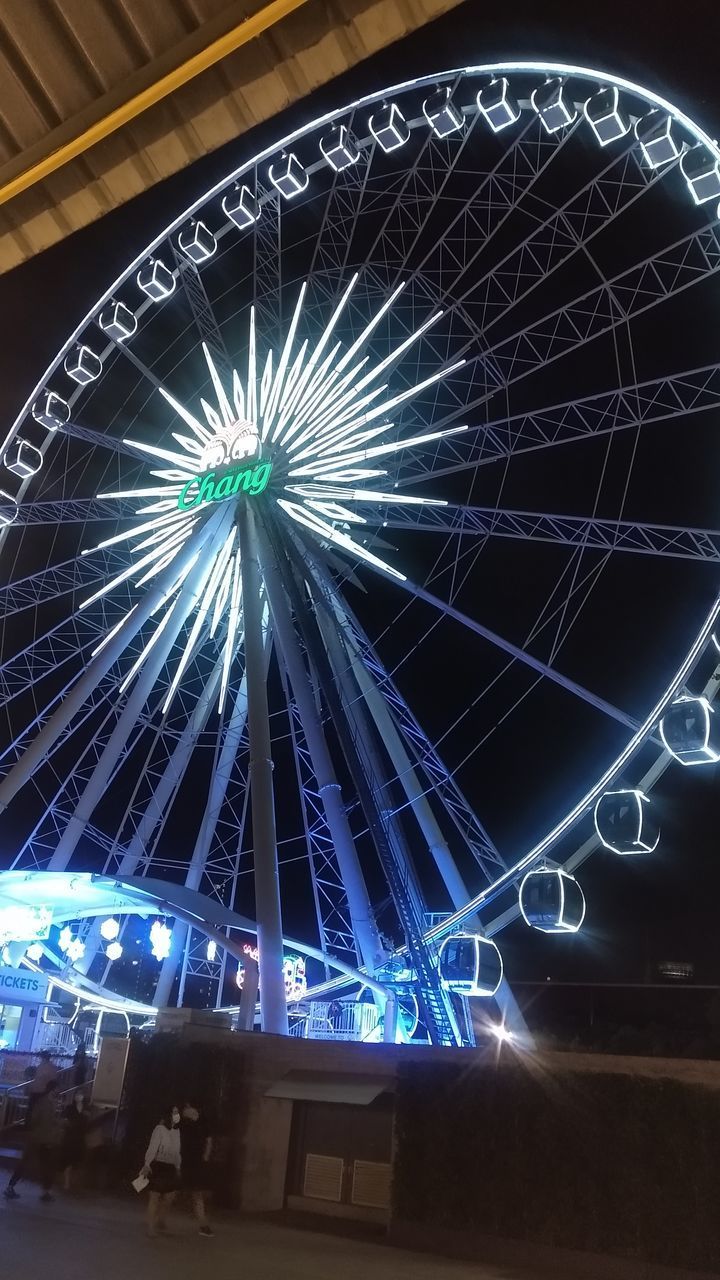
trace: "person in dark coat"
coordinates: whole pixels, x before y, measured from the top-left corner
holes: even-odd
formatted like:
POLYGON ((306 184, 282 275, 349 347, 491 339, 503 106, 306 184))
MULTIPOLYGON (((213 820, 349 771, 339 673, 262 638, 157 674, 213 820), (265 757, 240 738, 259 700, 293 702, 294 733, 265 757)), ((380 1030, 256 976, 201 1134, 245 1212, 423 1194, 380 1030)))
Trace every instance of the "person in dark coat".
POLYGON ((71 1190, 72 1174, 80 1168, 84 1161, 89 1120, 84 1094, 78 1090, 70 1104, 63 1113, 64 1129, 61 1151, 61 1167, 63 1171, 63 1184, 66 1191, 71 1190))
POLYGON ((85 1082, 87 1071, 87 1056, 84 1043, 81 1042, 78 1046, 73 1057, 74 1075, 74 1084, 76 1089, 81 1089, 85 1082))
POLYGON ((204 1237, 210 1237, 214 1234, 207 1220, 205 1204, 205 1193, 207 1189, 208 1166, 212 1149, 212 1139, 207 1122, 199 1105, 195 1102, 185 1103, 182 1112, 180 1131, 182 1163, 181 1180, 182 1188, 190 1194, 199 1234, 204 1237))
POLYGON ((20 1180, 30 1180, 36 1173, 42 1189, 41 1200, 45 1202, 53 1199, 51 1192, 57 1168, 59 1152, 63 1134, 63 1122, 58 1114, 57 1097, 57 1082, 53 1079, 47 1084, 44 1094, 34 1102, 28 1126, 25 1148, 21 1162, 13 1174, 4 1193, 6 1200, 19 1198, 15 1187, 20 1180))

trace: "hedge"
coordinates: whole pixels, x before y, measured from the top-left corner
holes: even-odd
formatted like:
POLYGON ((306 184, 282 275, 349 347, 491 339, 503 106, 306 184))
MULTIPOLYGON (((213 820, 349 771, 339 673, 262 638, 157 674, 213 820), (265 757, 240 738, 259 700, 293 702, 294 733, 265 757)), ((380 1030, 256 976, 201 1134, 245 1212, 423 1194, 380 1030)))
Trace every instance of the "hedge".
POLYGON ((394 1221, 511 1238, 698 1269, 720 1270, 720 1093, 671 1081, 616 1074, 543 1073, 532 1069, 406 1063, 401 1069, 397 1095, 393 1209, 394 1221))

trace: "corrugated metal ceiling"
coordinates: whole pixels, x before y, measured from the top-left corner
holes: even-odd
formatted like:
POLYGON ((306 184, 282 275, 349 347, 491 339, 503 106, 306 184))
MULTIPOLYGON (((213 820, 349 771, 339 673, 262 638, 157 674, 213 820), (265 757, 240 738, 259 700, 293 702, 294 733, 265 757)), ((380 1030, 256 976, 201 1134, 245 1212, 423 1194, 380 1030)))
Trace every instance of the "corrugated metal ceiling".
MULTIPOLYGON (((459 0, 307 0, 302 7, 259 36, 30 189, 0 206, 0 271, 12 267, 286 107, 370 55, 454 6, 459 0)), ((262 8, 262 0, 81 0, 0 0, 0 188, 262 8)))

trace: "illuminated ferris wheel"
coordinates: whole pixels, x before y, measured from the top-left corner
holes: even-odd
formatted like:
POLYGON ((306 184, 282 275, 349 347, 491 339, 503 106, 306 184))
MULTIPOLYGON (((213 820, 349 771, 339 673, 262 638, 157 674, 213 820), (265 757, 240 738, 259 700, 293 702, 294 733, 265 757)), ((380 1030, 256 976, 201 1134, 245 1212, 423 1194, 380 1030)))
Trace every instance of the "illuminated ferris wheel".
MULTIPOLYGON (((316 121, 244 164, 164 230, 110 287, 54 359, 11 429, 1 452, 3 781, 4 867, 157 879, 181 885, 256 922, 262 1027, 288 1030, 284 940, 295 935, 319 957, 308 997, 329 1000, 367 979, 377 1004, 394 995, 418 1013, 416 1031, 438 1044, 467 1043, 474 1031, 463 996, 496 997, 507 1020, 517 1017, 494 937, 516 917, 551 934, 578 930, 586 908, 575 870, 600 843, 620 854, 651 851, 659 838, 647 792, 672 756, 690 765, 719 758, 713 710, 720 532, 715 532, 714 427, 720 388, 715 341, 720 244, 718 147, 680 111, 650 92, 604 73, 561 65, 518 63, 457 70, 390 88, 316 121)), ((160 951, 153 1005, 167 1004, 197 981, 217 1007, 228 1003, 226 955, 196 920, 175 918, 160 951)), ((120 988, 121 939, 88 922, 66 936, 65 962, 105 989, 120 988)))

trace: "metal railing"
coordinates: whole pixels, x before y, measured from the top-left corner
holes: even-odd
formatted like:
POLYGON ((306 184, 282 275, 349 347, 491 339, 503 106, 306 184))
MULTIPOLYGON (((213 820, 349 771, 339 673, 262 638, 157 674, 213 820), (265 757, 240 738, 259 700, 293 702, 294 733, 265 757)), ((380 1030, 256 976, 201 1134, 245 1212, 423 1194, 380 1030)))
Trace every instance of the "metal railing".
POLYGON ((312 1001, 306 1008, 306 1015, 298 1018, 291 1023, 290 1035, 300 1038, 347 1041, 365 1041, 378 1036, 379 1012, 374 1004, 357 1001, 339 1002, 335 1008, 326 1002, 312 1001))
MULTIPOLYGON (((0 1096, 0 1136, 6 1137, 10 1131, 22 1128, 25 1124, 29 1107, 31 1079, 9 1087, 0 1096)), ((73 1064, 59 1070, 56 1079, 59 1089, 55 1099, 60 1110, 80 1088, 89 1089, 92 1084, 92 1078, 85 1081, 81 1087, 75 1083, 75 1066, 73 1064)))

